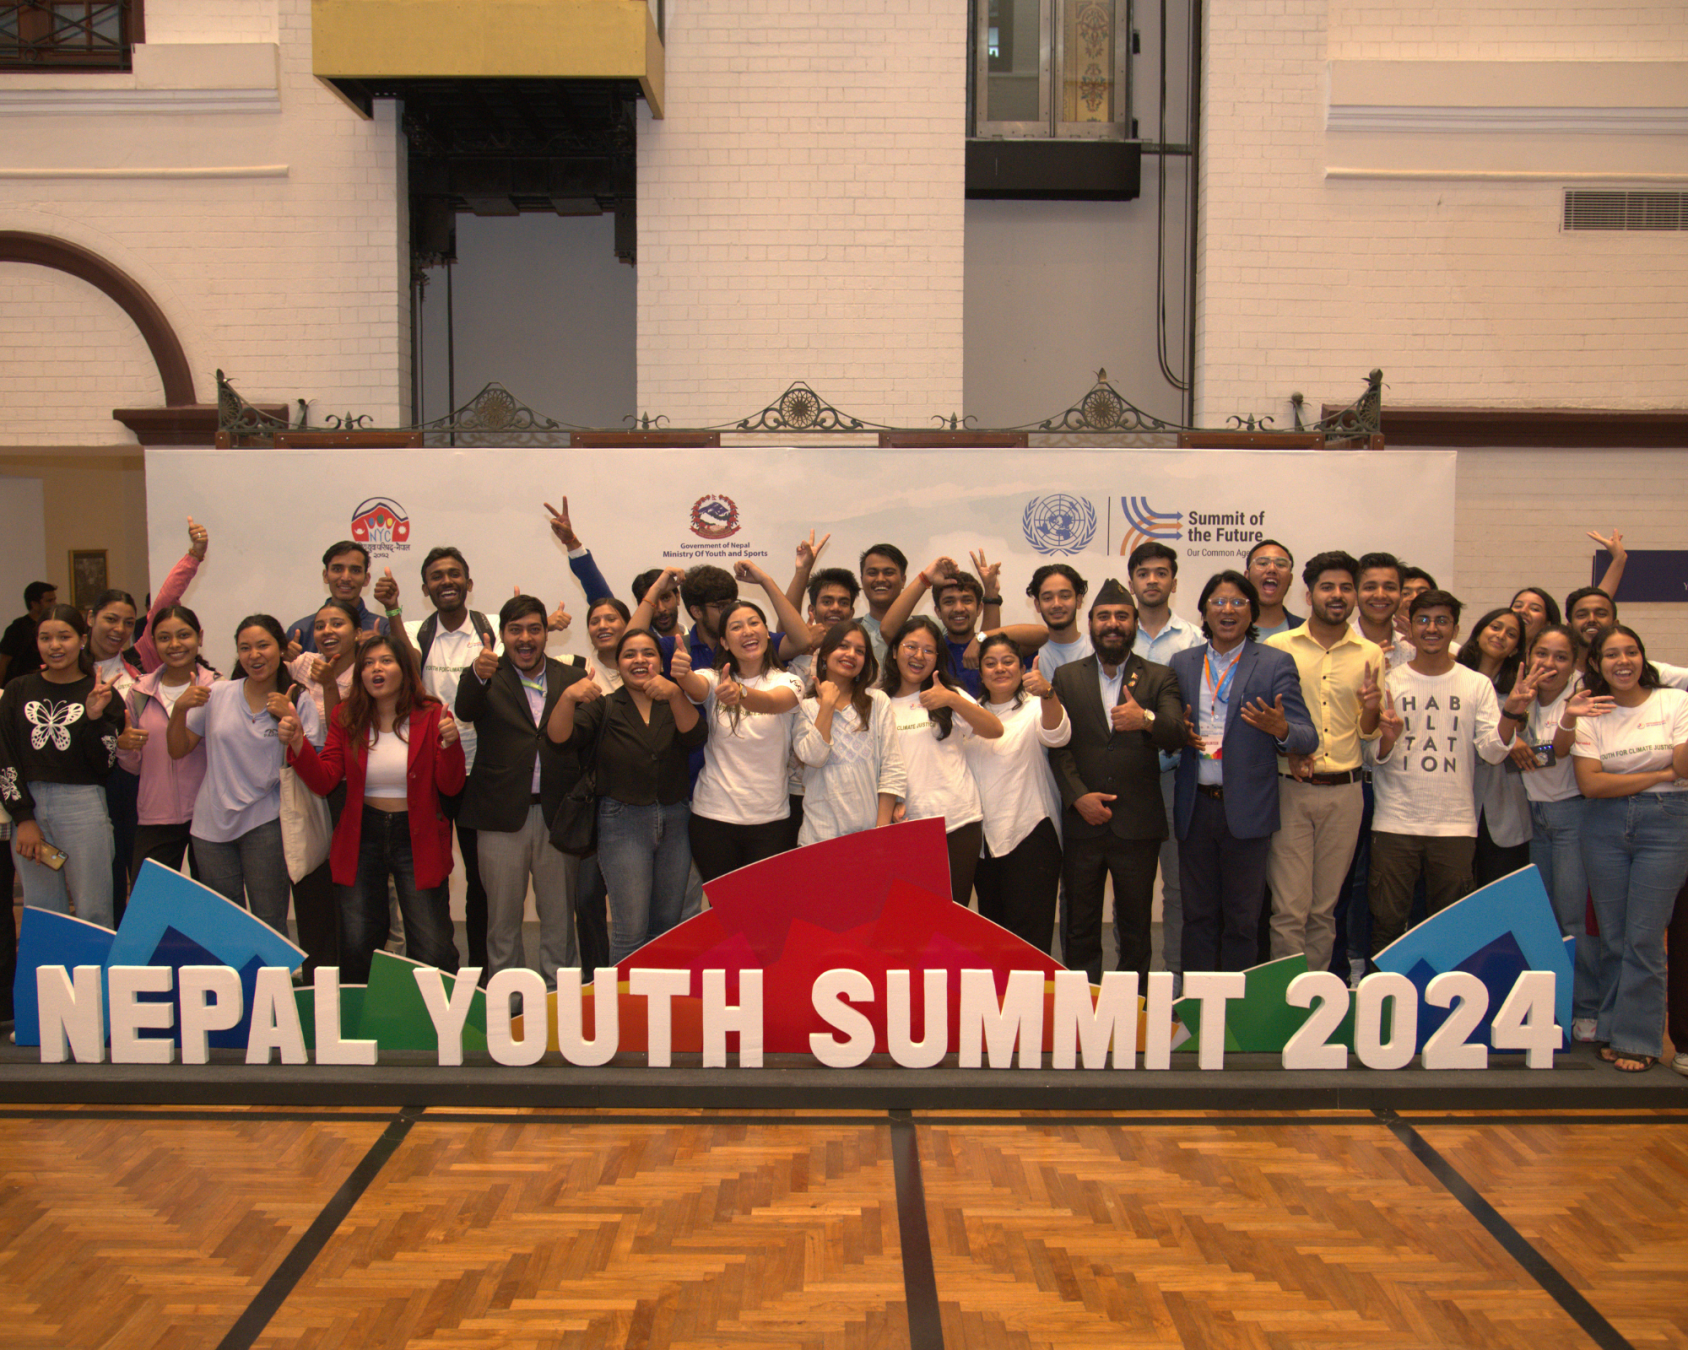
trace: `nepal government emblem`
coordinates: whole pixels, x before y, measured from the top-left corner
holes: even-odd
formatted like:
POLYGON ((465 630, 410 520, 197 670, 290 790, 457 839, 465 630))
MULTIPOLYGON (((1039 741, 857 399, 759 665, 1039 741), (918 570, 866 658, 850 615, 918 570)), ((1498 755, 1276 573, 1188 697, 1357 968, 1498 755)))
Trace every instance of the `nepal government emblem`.
POLYGON ((1054 494, 1029 501, 1024 512, 1022 527, 1026 540, 1039 552, 1048 555, 1069 555, 1081 552, 1092 543, 1097 523, 1096 510, 1086 498, 1064 494, 1054 494))
POLYGON ((709 494, 698 499, 691 511, 691 531, 702 538, 714 540, 727 538, 738 532, 739 526, 738 508, 731 498, 720 494, 709 494))

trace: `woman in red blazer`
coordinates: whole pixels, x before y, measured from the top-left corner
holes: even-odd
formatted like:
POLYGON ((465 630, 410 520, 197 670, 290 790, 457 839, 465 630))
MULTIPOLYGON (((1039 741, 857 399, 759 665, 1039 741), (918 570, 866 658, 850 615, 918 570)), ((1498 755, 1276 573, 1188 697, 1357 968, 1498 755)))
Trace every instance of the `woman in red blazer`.
POLYGON ((325 796, 344 779, 347 799, 332 839, 330 863, 339 906, 341 978, 346 984, 366 984, 374 952, 383 944, 389 929, 387 877, 391 876, 404 922, 408 957, 454 973, 459 963, 449 909, 449 875, 452 867, 451 824, 441 809, 439 797, 461 792, 467 773, 457 725, 443 705, 423 690, 413 667, 383 636, 368 639, 357 654, 350 694, 335 710, 320 754, 306 741, 294 717, 284 718, 279 730, 291 763, 310 790, 325 796))

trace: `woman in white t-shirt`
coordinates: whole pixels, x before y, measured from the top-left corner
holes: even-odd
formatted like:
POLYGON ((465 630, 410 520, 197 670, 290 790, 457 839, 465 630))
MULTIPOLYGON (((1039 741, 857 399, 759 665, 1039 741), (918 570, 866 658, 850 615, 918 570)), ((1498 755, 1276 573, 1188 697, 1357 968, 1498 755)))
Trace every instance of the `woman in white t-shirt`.
POLYGON ((1603 628, 1591 645, 1586 684, 1591 694, 1613 698, 1611 712, 1578 722, 1573 753, 1577 782, 1589 802, 1583 835, 1583 857, 1600 932, 1600 1004, 1597 1039, 1607 1042, 1600 1054, 1622 1071, 1641 1072, 1651 1067, 1660 1051, 1666 999, 1664 935, 1688 871, 1688 693, 1663 687, 1638 635, 1625 625, 1603 628))
POLYGON ((995 739, 1003 735, 1002 721, 957 686, 951 672, 949 646, 942 631, 932 619, 919 615, 904 622, 887 644, 888 658, 880 688, 890 696, 894 724, 908 775, 902 819, 944 818, 947 832, 952 898, 961 906, 970 903, 974 873, 981 846, 983 813, 978 791, 966 761, 964 745, 973 736, 995 739))
POLYGON ((681 672, 683 648, 677 649, 671 675, 693 702, 704 707, 709 733, 704 749, 705 763, 694 788, 689 830, 693 860, 704 882, 779 853, 789 847, 787 820, 790 812, 787 782, 793 723, 801 691, 800 680, 782 669, 770 639, 763 611, 750 601, 736 600, 720 616, 721 645, 713 670, 681 672))
POLYGON ((1536 866, 1551 901, 1563 936, 1574 938, 1573 1038, 1586 1043, 1596 1038, 1599 1003, 1598 942, 1588 936, 1586 922, 1588 883, 1582 859, 1582 833, 1587 804, 1576 784, 1571 754, 1579 718, 1599 716, 1612 706, 1610 697, 1595 698, 1582 688, 1577 666, 1583 647, 1574 630, 1560 623, 1543 627, 1536 636, 1519 689, 1534 694, 1526 727, 1516 742, 1530 753, 1530 766, 1520 773, 1532 824, 1528 859, 1536 866))
POLYGON ((1044 953, 1051 947, 1062 863, 1062 846, 1058 828, 1061 800, 1047 751, 1069 742, 1072 726, 1054 689, 1036 667, 1026 669, 1020 649, 1005 633, 983 638, 979 653, 981 682, 986 708, 1000 719, 1005 733, 995 740, 974 736, 964 742, 965 754, 980 795, 983 812, 983 852, 974 875, 980 913, 1044 953))
POLYGON ((907 791, 907 775, 893 726, 889 698, 873 686, 879 674, 868 631, 859 621, 848 620, 832 626, 823 640, 812 664, 818 680, 812 696, 802 700, 796 726, 794 753, 801 767, 804 811, 796 843, 801 846, 892 823, 896 801, 907 791))

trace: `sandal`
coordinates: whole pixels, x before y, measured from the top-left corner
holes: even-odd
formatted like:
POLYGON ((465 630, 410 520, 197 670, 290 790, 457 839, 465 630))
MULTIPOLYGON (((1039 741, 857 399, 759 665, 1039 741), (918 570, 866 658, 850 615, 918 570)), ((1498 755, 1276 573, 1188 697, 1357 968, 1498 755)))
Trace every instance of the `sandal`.
POLYGON ((1621 1073, 1640 1073, 1648 1070, 1658 1061, 1656 1056, 1616 1051, 1610 1061, 1621 1073))

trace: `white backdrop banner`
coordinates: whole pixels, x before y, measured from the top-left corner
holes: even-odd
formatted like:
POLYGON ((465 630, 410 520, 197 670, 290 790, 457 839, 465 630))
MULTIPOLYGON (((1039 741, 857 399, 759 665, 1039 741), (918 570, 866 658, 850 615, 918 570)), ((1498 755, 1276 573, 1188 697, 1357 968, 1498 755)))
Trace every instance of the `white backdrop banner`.
MULTIPOLYGON (((1251 544, 1272 537, 1303 560, 1324 549, 1391 550, 1454 588, 1455 452, 1185 451, 1108 449, 924 450, 800 446, 705 449, 216 450, 157 447, 146 452, 151 577, 155 586, 186 549, 186 516, 210 528, 211 552, 186 599, 205 625, 207 658, 226 671, 232 666, 234 625, 247 613, 268 612, 286 625, 321 603, 321 551, 347 537, 369 547, 375 577, 391 566, 408 619, 430 612, 419 588, 421 561, 432 546, 454 544, 471 563, 474 607, 494 615, 516 586, 583 619, 584 600, 541 505, 568 496, 575 528, 617 595, 631 604, 631 579, 649 567, 753 559, 783 585, 790 580, 796 543, 812 529, 833 537, 819 564, 857 571, 860 552, 877 541, 900 546, 915 572, 943 553, 967 567, 971 549, 1003 564, 1004 622, 1035 620, 1025 588, 1039 564, 1071 562, 1095 589, 1106 576, 1125 578, 1126 556, 1145 539, 1162 540, 1182 555, 1175 609, 1190 618, 1201 587, 1214 571, 1241 566, 1251 544)), ((552 647, 587 654, 583 621, 552 647)), ((1288 604, 1301 613, 1303 590, 1297 579, 1288 604)))

